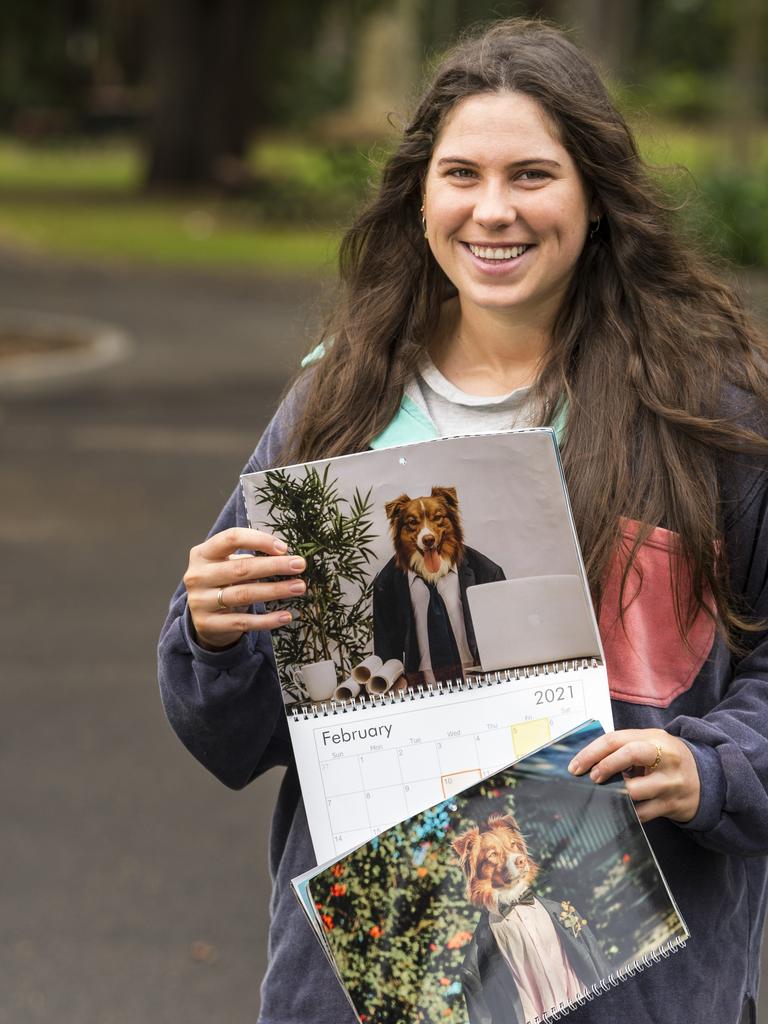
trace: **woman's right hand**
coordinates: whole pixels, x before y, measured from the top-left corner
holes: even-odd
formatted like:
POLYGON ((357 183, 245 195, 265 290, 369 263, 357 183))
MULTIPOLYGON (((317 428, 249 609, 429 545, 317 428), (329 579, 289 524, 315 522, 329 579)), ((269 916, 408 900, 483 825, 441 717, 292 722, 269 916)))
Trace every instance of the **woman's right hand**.
POLYGON ((205 648, 214 650, 233 645, 245 632, 267 629, 271 630, 292 621, 292 613, 286 609, 262 614, 250 614, 246 609, 254 603, 294 599, 304 594, 306 586, 300 575, 306 567, 305 559, 290 554, 282 540, 262 531, 234 527, 214 535, 191 549, 188 567, 183 578, 188 596, 188 604, 198 643, 205 648), (284 580, 263 582, 267 577, 286 576, 284 580), (257 556, 240 554, 243 550, 261 553, 257 556))

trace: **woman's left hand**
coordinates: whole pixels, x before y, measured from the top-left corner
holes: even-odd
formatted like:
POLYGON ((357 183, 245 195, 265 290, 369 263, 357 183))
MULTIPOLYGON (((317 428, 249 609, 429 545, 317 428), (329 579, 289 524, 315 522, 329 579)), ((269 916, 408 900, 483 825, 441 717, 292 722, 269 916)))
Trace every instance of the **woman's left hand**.
POLYGON ((700 781, 694 756, 685 742, 661 729, 633 729, 611 732, 592 742, 577 754, 567 768, 572 774, 579 775, 589 772, 592 780, 598 784, 618 774, 625 774, 626 789, 634 802, 640 821, 647 822, 661 816, 682 823, 690 821, 696 815, 700 798, 700 781))

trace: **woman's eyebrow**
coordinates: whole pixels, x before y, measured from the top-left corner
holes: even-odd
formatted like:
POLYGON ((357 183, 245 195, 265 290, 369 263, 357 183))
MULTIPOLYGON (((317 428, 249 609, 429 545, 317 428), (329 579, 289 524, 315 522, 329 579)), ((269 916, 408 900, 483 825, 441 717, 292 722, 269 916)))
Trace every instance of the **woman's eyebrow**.
MULTIPOLYGON (((534 164, 551 166, 556 168, 560 168, 560 163, 551 159, 536 157, 531 157, 520 160, 514 161, 505 166, 509 169, 513 169, 534 164)), ((477 162, 462 157, 452 156, 441 157, 437 162, 437 166, 439 167, 445 164, 456 164, 470 167, 474 167, 478 166, 477 162)))

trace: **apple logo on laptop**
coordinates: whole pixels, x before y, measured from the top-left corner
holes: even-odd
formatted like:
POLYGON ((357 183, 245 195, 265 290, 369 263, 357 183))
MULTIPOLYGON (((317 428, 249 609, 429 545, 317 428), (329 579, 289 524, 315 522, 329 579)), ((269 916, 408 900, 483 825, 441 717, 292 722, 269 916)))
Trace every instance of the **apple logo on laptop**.
POLYGON ((527 620, 530 626, 537 627, 541 625, 541 619, 540 615, 536 613, 528 614, 527 620))

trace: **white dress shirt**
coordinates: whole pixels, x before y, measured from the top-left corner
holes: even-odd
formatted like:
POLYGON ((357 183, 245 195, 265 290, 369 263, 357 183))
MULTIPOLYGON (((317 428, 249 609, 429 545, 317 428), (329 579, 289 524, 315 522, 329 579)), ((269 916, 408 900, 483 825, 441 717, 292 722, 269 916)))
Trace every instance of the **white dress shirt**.
MULTIPOLYGON (((462 605, 458 572, 455 567, 437 581, 436 587, 445 604, 461 660, 462 666, 471 666, 474 660, 469 649, 462 605)), ((419 670, 424 674, 426 683, 434 683, 435 679, 430 656, 427 618, 429 602, 429 588, 421 577, 409 569, 408 574, 410 595, 415 621, 417 639, 420 657, 419 670)))
POLYGON ((489 913, 489 924, 500 951, 509 965, 519 992, 526 1021, 531 1021, 563 1003, 567 1004, 577 998, 584 989, 570 964, 549 912, 539 901, 534 899, 533 904, 513 907, 503 918, 496 910, 489 913))

